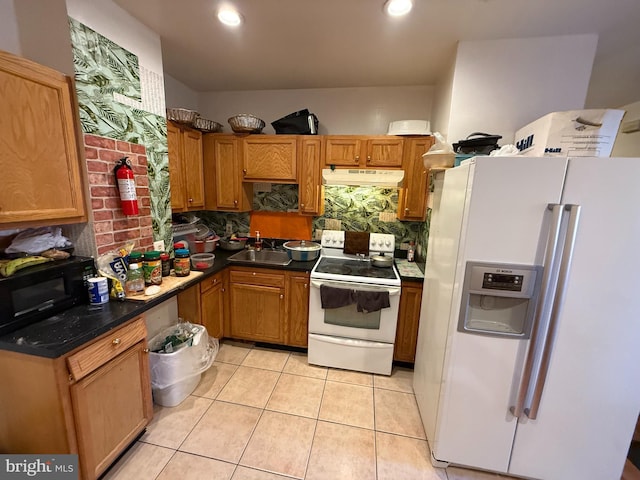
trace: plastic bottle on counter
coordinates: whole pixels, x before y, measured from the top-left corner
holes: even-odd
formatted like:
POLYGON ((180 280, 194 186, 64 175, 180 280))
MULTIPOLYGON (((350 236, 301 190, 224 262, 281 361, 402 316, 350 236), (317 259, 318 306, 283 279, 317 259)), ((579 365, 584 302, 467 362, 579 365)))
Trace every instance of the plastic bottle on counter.
POLYGON ((188 249, 175 249, 174 268, 174 272, 177 277, 182 277, 190 275, 190 255, 188 249))
POLYGON ((260 238, 260 232, 258 231, 256 231, 256 238, 254 246, 256 251, 258 251, 262 250, 262 242, 260 238))
POLYGON ((126 295, 134 295, 139 294, 144 292, 145 286, 145 282, 143 272, 139 267, 138 263, 130 263, 125 283, 125 291, 126 295))
POLYGON ((414 262, 415 260, 415 245, 413 241, 410 241, 407 253, 407 261, 410 262, 414 262))

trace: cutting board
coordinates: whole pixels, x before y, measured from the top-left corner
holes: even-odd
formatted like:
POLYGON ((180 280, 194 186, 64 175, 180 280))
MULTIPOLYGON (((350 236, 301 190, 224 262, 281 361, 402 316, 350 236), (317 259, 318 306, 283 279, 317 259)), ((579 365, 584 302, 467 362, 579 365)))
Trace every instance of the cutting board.
POLYGON ((178 277, 173 273, 169 276, 162 277, 162 282, 159 286, 161 291, 156 294, 150 295, 141 294, 133 296, 127 295, 126 300, 141 302, 147 302, 159 296, 177 289, 183 285, 195 279, 203 274, 203 272, 197 271, 191 271, 188 276, 178 277))
POLYGON ((250 235, 255 236, 256 230, 260 232, 261 237, 266 238, 273 238, 295 240, 312 240, 312 217, 303 216, 296 213, 263 211, 252 211, 250 221, 250 235))

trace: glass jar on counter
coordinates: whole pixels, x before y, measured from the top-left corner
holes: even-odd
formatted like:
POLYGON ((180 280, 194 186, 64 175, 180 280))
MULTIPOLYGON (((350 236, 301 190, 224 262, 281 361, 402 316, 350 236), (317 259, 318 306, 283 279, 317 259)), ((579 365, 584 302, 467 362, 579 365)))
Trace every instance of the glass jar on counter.
POLYGON ((170 257, 168 253, 164 252, 163 251, 160 255, 161 265, 161 271, 162 277, 165 277, 170 275, 171 268, 170 257))
POLYGON ((190 273, 190 257, 189 250, 185 249, 175 249, 174 268, 175 276, 179 277, 188 276, 190 273))
POLYGON ((162 271, 160 255, 160 251, 149 251, 144 253, 143 267, 144 279, 146 285, 160 285, 162 282, 162 271))

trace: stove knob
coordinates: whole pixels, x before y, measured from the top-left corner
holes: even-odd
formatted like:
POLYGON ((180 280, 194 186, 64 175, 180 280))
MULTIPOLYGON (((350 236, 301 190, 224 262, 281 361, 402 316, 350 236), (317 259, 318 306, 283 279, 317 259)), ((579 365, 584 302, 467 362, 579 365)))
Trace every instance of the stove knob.
POLYGON ((384 242, 387 247, 390 247, 391 245, 391 241, 389 240, 387 240, 384 242))

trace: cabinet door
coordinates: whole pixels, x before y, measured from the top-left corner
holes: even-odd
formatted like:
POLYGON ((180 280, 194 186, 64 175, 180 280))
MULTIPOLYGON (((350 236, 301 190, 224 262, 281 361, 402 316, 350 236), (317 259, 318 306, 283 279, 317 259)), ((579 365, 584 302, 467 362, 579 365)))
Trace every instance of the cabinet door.
POLYGON ((413 363, 415 360, 416 347, 421 305, 422 291, 423 284, 414 282, 408 283, 403 282, 402 287, 394 352, 394 360, 413 363))
POLYGON ((186 198, 184 181, 183 176, 184 164, 183 160, 181 131, 179 127, 170 122, 167 122, 167 134, 168 152, 171 199, 171 206, 173 211, 185 211, 186 207, 185 198, 186 198))
POLYGON ((225 302, 226 288, 223 273, 221 272, 201 282, 201 297, 202 323, 206 328, 210 337, 223 338, 223 328, 225 312, 225 302))
POLYGON ((144 429, 151 419, 153 414, 148 358, 146 351, 146 341, 141 341, 75 384, 70 387, 77 434, 81 470, 86 478, 98 478, 123 450, 144 429))
POLYGON ((288 277, 288 287, 287 294, 288 300, 287 345, 295 346, 306 347, 308 342, 308 319, 309 287, 309 274, 290 274, 288 277))
POLYGON ((76 126, 77 109, 72 96, 71 80, 61 73, 25 59, 0 51, 0 152, 0 167, 4 179, 0 194, 0 225, 4 228, 23 222, 35 224, 76 223, 86 221, 84 190, 81 178, 79 147, 76 126))
POLYGON ((183 164, 183 171, 185 186, 185 197, 187 209, 195 210, 199 210, 203 209, 205 204, 204 195, 202 133, 198 131, 189 129, 185 129, 182 134, 183 150, 184 159, 183 164))
POLYGON ((418 139, 409 139, 405 141, 404 156, 403 164, 405 172, 405 176, 400 195, 398 218, 402 220, 424 221, 427 209, 427 203, 429 172, 424 166, 422 155, 430 148, 433 143, 433 137, 425 137, 418 139))
POLYGON ((293 183, 297 182, 297 136, 278 135, 272 136, 257 136, 243 138, 243 181, 293 183))
POLYGON ((178 313, 179 317, 186 321, 193 323, 202 324, 202 313, 200 301, 200 283, 199 283, 179 292, 177 296, 178 308, 178 313))
POLYGON ((235 136, 210 134, 204 136, 204 163, 206 187, 205 196, 207 209, 230 211, 247 211, 251 209, 252 193, 251 184, 242 184, 239 140, 235 136))
POLYGON ((332 165, 339 166, 345 166, 356 167, 360 165, 362 146, 362 137, 354 136, 341 136, 325 136, 325 149, 324 166, 328 167, 332 165))
POLYGON ((371 138, 366 141, 366 167, 388 167, 401 168, 403 163, 403 153, 404 139, 397 137, 387 137, 383 138, 371 138))
POLYGON ((232 337, 280 344, 284 343, 285 337, 285 281, 283 273, 266 270, 253 271, 249 270, 232 270, 230 274, 229 289, 230 296, 229 301, 231 332, 232 337))
POLYGON ((299 170, 299 211, 301 214, 314 215, 322 214, 323 208, 321 174, 320 162, 322 157, 322 140, 316 136, 305 136, 300 139, 299 156, 300 167, 299 170))

